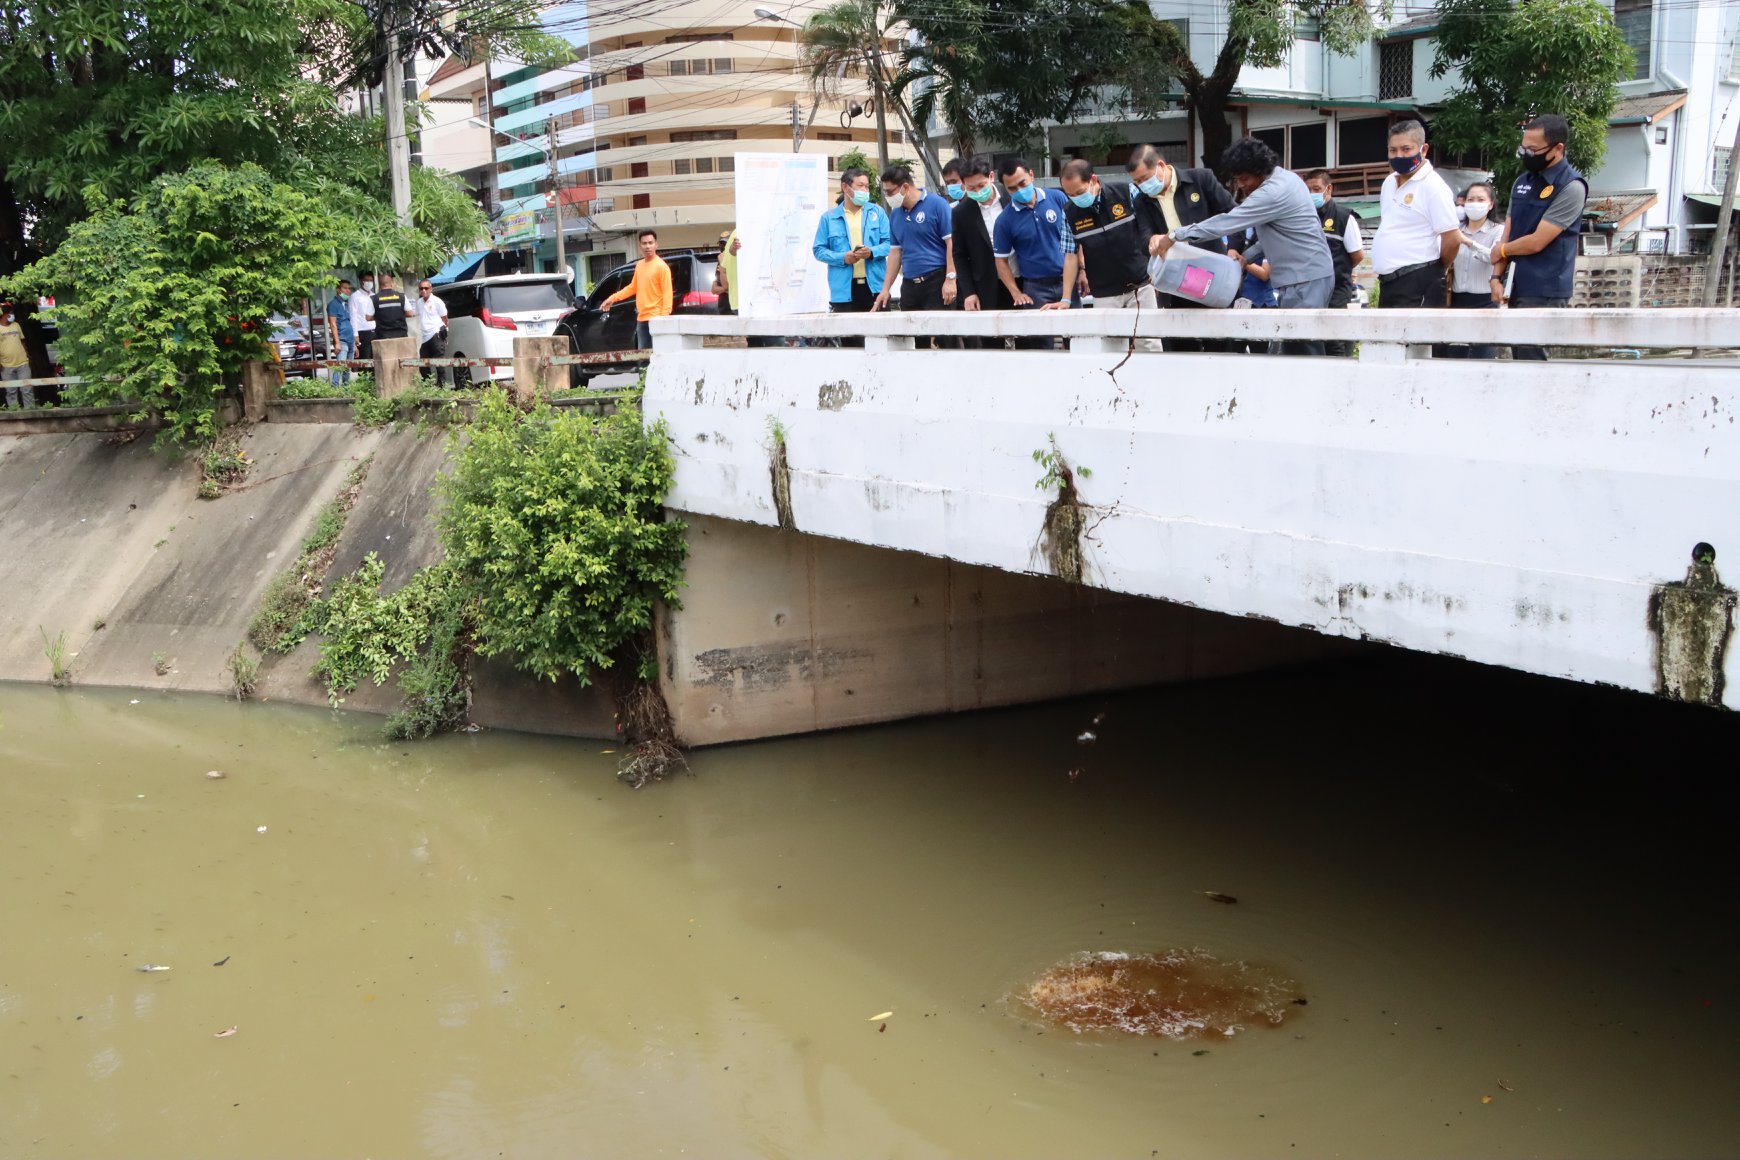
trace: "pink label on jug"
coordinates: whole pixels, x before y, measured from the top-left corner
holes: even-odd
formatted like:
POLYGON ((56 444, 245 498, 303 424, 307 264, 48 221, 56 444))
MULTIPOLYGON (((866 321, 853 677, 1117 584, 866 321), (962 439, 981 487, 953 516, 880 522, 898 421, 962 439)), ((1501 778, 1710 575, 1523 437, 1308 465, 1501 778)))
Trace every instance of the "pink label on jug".
POLYGON ((1207 270, 1198 266, 1190 266, 1184 270, 1178 293, 1201 300, 1206 298, 1215 277, 1207 270))

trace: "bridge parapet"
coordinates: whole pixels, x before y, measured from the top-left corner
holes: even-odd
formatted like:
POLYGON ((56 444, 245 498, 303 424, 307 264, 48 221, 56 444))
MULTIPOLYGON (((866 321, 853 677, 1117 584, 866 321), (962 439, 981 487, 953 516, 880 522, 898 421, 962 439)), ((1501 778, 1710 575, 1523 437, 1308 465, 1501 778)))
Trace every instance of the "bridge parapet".
POLYGON ((1088 311, 659 320, 644 411, 669 423, 678 461, 671 508, 1022 573, 1056 574, 1092 587, 1571 678, 1740 707, 1740 685, 1725 680, 1735 597, 1693 554, 1740 553, 1740 363, 1726 359, 1588 358, 1542 362, 1430 359, 1429 343, 1550 344, 1626 352, 1740 346, 1740 311, 1088 311), (1179 336, 1247 341, 1336 340, 1360 343, 1358 359, 1142 351, 1135 340, 1179 336), (931 337, 1019 338, 1046 334, 1068 339, 1067 351, 914 350, 931 337), (863 336, 867 347, 725 347, 707 338, 786 334, 813 341, 863 336))

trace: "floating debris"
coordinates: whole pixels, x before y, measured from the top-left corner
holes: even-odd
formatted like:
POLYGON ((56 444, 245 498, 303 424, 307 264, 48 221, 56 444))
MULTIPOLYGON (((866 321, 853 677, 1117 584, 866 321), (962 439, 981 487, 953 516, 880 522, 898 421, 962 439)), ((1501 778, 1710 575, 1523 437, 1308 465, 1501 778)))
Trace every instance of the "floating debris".
POLYGON ((217 967, 222 967, 229 961, 232 956, 226 955, 223 959, 213 962, 212 966, 217 967))
POLYGON ((1505 1081, 1501 1079, 1496 1081, 1499 1088, 1506 1092, 1514 1093, 1515 1089, 1505 1081))
POLYGON ((882 1022, 893 1017, 894 1012, 891 1010, 870 1017, 867 1021, 873 1023, 882 1022))
POLYGON ((1066 776, 1071 783, 1079 781, 1085 772, 1085 768, 1076 767, 1069 770, 1066 776))
POLYGON ((1102 726, 1106 719, 1107 715, 1104 711, 1094 714, 1091 724, 1096 728, 1102 726))
POLYGON ((1083 732, 1077 736, 1076 741, 1077 745, 1087 746, 1094 745, 1097 741, 1097 734, 1090 730, 1083 732))
POLYGON ((238 1033, 239 1027, 235 1025, 229 1027, 214 1034, 213 1037, 218 1038, 225 1038, 234 1036, 238 1033))
POLYGON ((136 972, 146 973, 165 972, 173 970, 172 966, 154 963, 139 964, 134 968, 136 972))
POLYGON ((1212 891, 1199 891, 1200 894, 1212 901, 1223 904, 1229 905, 1238 904, 1238 898, 1223 893, 1212 891))
POLYGON ((1108 952, 1085 953, 1048 970, 1015 998, 1044 1018, 1079 1034, 1110 1031, 1180 1040, 1227 1037, 1253 1026, 1278 1026, 1297 1013, 1292 1003, 1299 989, 1293 981, 1265 967, 1236 960, 1223 960, 1202 949, 1171 949, 1147 956, 1108 952))
POLYGON ((263 834, 268 832, 268 826, 262 825, 256 828, 257 833, 263 834))
POLYGON ((224 771, 218 770, 208 770, 205 775, 207 779, 217 780, 220 779, 225 779, 229 776, 224 771))

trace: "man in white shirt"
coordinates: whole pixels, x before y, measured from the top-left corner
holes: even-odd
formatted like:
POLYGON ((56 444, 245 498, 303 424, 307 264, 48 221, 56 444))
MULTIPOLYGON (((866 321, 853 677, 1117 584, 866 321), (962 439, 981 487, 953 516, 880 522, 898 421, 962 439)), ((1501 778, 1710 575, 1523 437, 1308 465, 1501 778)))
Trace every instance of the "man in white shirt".
POLYGON ((1424 127, 1417 121, 1397 122, 1389 131, 1388 154, 1394 173, 1385 179, 1380 194, 1381 223, 1372 244, 1372 260, 1379 279, 1379 304, 1380 308, 1441 307, 1446 306, 1446 278, 1462 242, 1453 193, 1428 160, 1424 127))
MULTIPOLYGON (((441 298, 433 294, 432 283, 426 279, 420 282, 415 308, 420 330, 419 358, 443 358, 446 354, 448 308, 441 298)), ((437 379, 444 387, 453 386, 453 368, 443 367, 437 369, 437 379)))
POLYGON ((370 274, 363 273, 360 278, 360 291, 350 295, 347 302, 355 340, 355 358, 364 361, 372 360, 372 344, 376 326, 373 310, 374 279, 370 274))

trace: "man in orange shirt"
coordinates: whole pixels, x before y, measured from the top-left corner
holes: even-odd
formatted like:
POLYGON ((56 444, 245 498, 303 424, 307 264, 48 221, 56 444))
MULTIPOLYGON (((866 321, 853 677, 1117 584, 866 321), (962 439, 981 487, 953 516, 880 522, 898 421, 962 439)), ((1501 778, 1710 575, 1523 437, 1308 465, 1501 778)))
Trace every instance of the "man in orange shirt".
POLYGON ((648 228, 640 232, 638 238, 642 259, 637 263, 630 285, 607 298, 601 306, 607 310, 616 303, 634 297, 637 307, 636 346, 640 349, 650 349, 652 345, 649 323, 651 319, 671 315, 673 308, 672 278, 669 267, 658 255, 657 233, 648 228))

